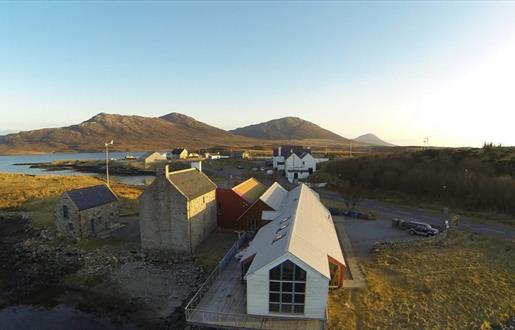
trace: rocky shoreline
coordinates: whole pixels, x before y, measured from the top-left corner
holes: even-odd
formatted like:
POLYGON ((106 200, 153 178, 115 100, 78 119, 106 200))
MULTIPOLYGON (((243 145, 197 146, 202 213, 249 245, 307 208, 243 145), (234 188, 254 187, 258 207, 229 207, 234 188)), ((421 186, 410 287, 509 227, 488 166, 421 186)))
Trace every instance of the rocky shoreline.
MULTIPOLYGON (((18 163, 12 164, 18 166, 28 166, 31 168, 43 169, 47 171, 54 171, 71 170, 81 172, 104 174, 106 170, 105 163, 104 161, 88 161, 70 160, 68 161, 56 161, 50 162, 28 163, 18 163)), ((109 170, 111 174, 126 175, 155 175, 155 168, 147 168, 140 166, 134 161, 112 161, 109 165, 109 170)))
POLYGON ((184 305, 204 280, 207 275, 207 271, 194 263, 191 257, 183 258, 144 253, 139 248, 139 244, 132 242, 118 242, 100 247, 91 247, 70 243, 58 237, 49 229, 38 231, 33 229, 28 218, 0 215, 0 305, 0 309, 22 305, 39 306, 51 308, 62 305, 74 308, 83 312, 123 322, 130 322, 143 329, 182 329, 186 326, 183 311, 184 305))

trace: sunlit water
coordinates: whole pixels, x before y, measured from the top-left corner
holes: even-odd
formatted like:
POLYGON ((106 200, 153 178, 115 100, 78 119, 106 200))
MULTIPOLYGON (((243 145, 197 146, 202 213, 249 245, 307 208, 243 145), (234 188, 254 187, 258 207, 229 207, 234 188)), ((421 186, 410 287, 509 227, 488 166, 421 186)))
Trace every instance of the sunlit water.
MULTIPOLYGON (((91 176, 104 177, 103 175, 96 173, 79 172, 70 170, 54 171, 48 171, 38 168, 30 168, 30 165, 13 165, 19 163, 41 163, 62 160, 101 160, 105 159, 105 153, 54 153, 52 154, 30 155, 20 155, 0 156, 0 172, 5 172, 31 174, 38 175, 38 174, 53 175, 74 175, 91 176)), ((143 185, 147 184, 153 180, 153 176, 147 175, 128 176, 120 175, 111 175, 110 177, 115 180, 122 183, 132 185, 143 185)), ((127 153, 117 152, 109 153, 109 158, 121 159, 125 157, 127 153)), ((130 154, 138 158, 144 152, 135 152, 130 154)))

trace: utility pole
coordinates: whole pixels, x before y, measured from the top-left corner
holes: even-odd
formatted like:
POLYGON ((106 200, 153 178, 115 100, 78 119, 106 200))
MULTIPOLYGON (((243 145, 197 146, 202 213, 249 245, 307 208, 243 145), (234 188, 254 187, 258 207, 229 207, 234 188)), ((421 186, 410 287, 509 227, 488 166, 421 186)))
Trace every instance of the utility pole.
POLYGON ((109 175, 109 160, 108 151, 109 145, 113 145, 113 140, 109 141, 111 142, 107 142, 105 143, 106 159, 106 177, 107 185, 110 186, 109 175))
POLYGON ((349 154, 352 159, 352 142, 350 142, 349 149, 349 154))

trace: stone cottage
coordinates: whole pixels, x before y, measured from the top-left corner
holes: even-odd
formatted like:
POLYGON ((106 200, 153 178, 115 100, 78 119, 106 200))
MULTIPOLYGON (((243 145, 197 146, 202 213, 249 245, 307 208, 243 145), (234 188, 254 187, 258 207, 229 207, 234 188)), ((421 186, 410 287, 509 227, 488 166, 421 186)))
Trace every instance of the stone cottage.
POLYGON ((57 229, 67 237, 79 240, 89 237, 103 236, 118 224, 118 199, 112 190, 106 185, 95 186, 72 190, 63 193, 60 198, 55 208, 55 222, 57 229))
POLYGON ((146 165, 155 164, 153 163, 159 162, 163 162, 167 160, 166 156, 158 152, 148 152, 139 157, 139 161, 146 165))
POLYGON ((145 191, 140 197, 139 203, 141 246, 145 249, 155 249, 191 253, 217 226, 216 198, 216 185, 203 173, 195 168, 170 172, 168 165, 158 168, 156 179, 145 191))

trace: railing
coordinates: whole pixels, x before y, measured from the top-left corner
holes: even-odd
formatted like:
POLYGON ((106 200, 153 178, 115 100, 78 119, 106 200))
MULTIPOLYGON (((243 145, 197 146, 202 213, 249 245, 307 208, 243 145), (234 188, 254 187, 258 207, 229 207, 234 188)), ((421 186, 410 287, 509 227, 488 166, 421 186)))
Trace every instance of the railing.
POLYGON ((227 326, 232 328, 263 329, 305 329, 322 330, 326 329, 326 319, 308 319, 282 318, 270 316, 262 316, 246 314, 223 313, 211 311, 199 310, 194 310, 191 315, 194 316, 189 321, 199 324, 207 324, 220 327, 227 326))
POLYGON ((252 233, 246 231, 231 247, 208 277, 188 303, 185 308, 185 313, 186 319, 188 322, 191 318, 193 312, 196 308, 204 296, 209 290, 221 273, 226 267, 230 261, 244 244, 248 242, 252 238, 252 233))
POLYGON ((323 330, 327 329, 327 310, 325 319, 301 319, 267 316, 260 316, 247 314, 225 313, 197 309, 202 299, 235 255, 241 248, 245 244, 252 238, 253 233, 247 231, 233 244, 208 277, 188 303, 185 308, 185 313, 186 321, 192 323, 223 327, 255 329, 304 329, 323 330))

